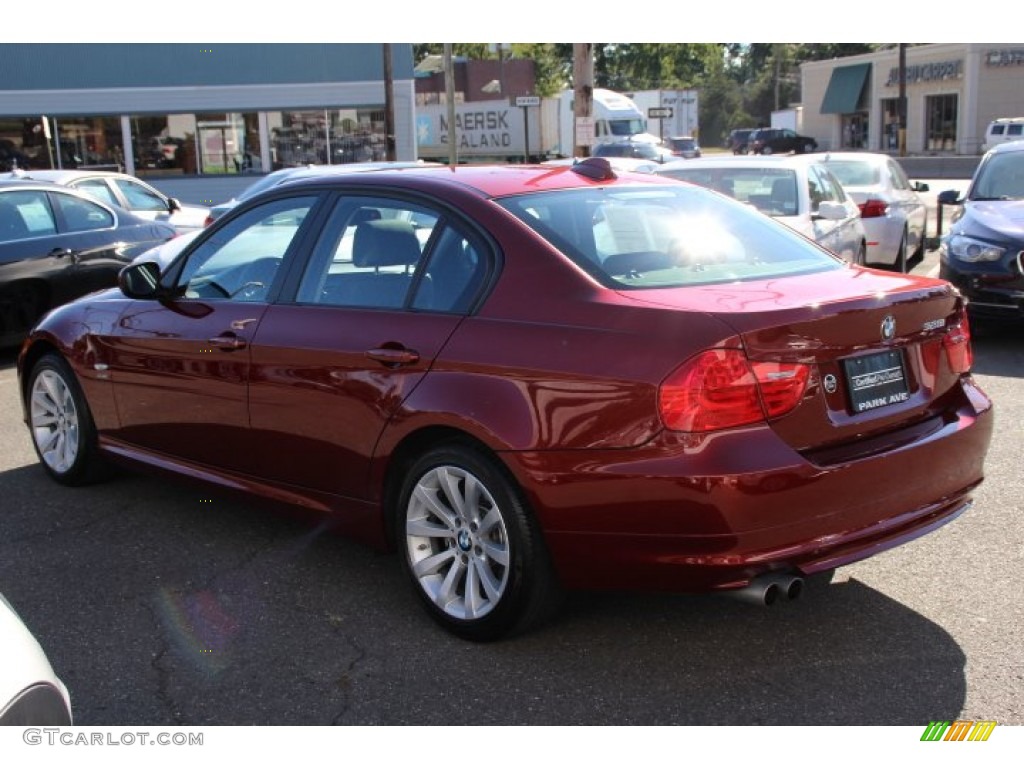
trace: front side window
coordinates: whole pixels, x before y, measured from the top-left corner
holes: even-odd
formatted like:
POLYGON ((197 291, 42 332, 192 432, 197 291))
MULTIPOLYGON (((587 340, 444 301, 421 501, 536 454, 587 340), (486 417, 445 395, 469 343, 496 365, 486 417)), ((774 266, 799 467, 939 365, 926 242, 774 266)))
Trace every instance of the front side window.
POLYGON ((318 198, 309 196, 271 201, 250 210, 204 240, 188 257, 176 281, 178 291, 186 298, 218 299, 253 302, 266 301, 286 256, 305 218, 318 198))
POLYGON ((53 196, 62 215, 64 222, 63 231, 76 232, 96 230, 110 228, 115 225, 115 219, 109 211, 101 206, 90 201, 68 194, 54 193, 53 196))
POLYGON ((520 195, 497 200, 503 207, 537 232, 562 253, 606 286, 631 289, 671 287, 765 279, 841 268, 841 262, 789 230, 742 205, 699 188, 682 186, 664 187, 583 189, 520 195))

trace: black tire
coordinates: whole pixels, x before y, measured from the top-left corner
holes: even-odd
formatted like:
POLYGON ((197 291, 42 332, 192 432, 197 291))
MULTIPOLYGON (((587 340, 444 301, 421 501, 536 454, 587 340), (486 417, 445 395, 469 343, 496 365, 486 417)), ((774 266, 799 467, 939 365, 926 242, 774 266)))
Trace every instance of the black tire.
POLYGON ((492 641, 523 631, 547 617, 559 603, 560 591, 538 525, 530 513, 518 487, 496 460, 469 445, 451 444, 430 449, 411 466, 402 485, 396 508, 396 535, 403 567, 431 617, 449 632, 473 641, 492 641))
POLYGON ((855 258, 854 264, 861 266, 865 266, 867 263, 867 254, 866 243, 862 241, 861 245, 855 258))
POLYGON ((90 410, 75 375, 66 361, 55 353, 47 353, 35 364, 30 374, 26 393, 32 442, 42 466, 56 482, 69 486, 87 485, 104 478, 109 470, 99 456, 96 431, 90 410))
POLYGON ((901 273, 907 273, 907 247, 908 235, 906 230, 904 229, 893 266, 894 270, 901 273))
POLYGON ((773 154, 773 150, 771 146, 765 146, 761 149, 760 153, 763 155, 769 155, 773 154))

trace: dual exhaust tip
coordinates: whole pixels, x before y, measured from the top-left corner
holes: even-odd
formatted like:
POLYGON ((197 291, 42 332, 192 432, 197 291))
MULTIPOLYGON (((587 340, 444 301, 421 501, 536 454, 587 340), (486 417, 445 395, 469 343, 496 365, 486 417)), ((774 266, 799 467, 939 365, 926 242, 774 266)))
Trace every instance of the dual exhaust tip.
POLYGON ((731 593, 737 598, 743 601, 762 606, 771 606, 781 599, 796 600, 801 596, 804 588, 804 579, 799 576, 783 573, 769 573, 755 577, 748 585, 731 593))

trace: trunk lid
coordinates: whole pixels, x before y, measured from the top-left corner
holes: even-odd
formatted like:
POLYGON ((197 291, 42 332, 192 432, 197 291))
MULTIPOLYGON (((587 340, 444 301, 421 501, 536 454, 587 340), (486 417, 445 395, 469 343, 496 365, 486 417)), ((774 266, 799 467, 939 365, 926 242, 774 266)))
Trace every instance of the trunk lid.
POLYGON ((962 301, 952 287, 943 281, 853 267, 814 274, 754 282, 632 292, 630 298, 693 311, 707 311, 735 329, 750 361, 800 362, 809 366, 809 381, 804 395, 795 409, 770 421, 773 428, 791 447, 802 452, 822 452, 837 460, 857 455, 859 442, 875 452, 907 438, 903 433, 931 423, 937 429, 951 404, 959 378, 944 353, 943 338, 962 321, 962 301), (843 446, 849 449, 833 456, 833 449, 843 446))

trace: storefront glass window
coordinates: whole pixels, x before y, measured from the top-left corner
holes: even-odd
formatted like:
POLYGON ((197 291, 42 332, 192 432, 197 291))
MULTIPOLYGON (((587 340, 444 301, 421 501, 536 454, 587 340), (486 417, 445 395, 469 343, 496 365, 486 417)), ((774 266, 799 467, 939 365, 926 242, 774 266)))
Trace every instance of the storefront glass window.
POLYGON ((184 114, 161 116, 134 116, 130 118, 137 176, 144 177, 169 175, 262 173, 257 113, 212 113, 208 114, 184 114))
POLYGON ((926 97, 926 123, 927 149, 934 151, 952 151, 956 149, 958 100, 958 94, 939 95, 926 97))
POLYGON ((369 107, 268 113, 272 169, 308 164, 336 164, 384 160, 386 156, 383 107, 369 107))
POLYGON ((881 150, 886 151, 898 151, 899 147, 899 98, 888 98, 881 101, 882 136, 881 150))
POLYGON ((124 154, 119 117, 93 116, 46 118, 40 117, 0 119, 0 170, 10 170, 15 166, 24 169, 78 168, 112 170, 123 170, 124 154))
POLYGON ((193 174, 197 172, 195 141, 195 116, 187 114, 158 116, 131 116, 130 121, 136 175, 141 177, 167 175, 193 174))

